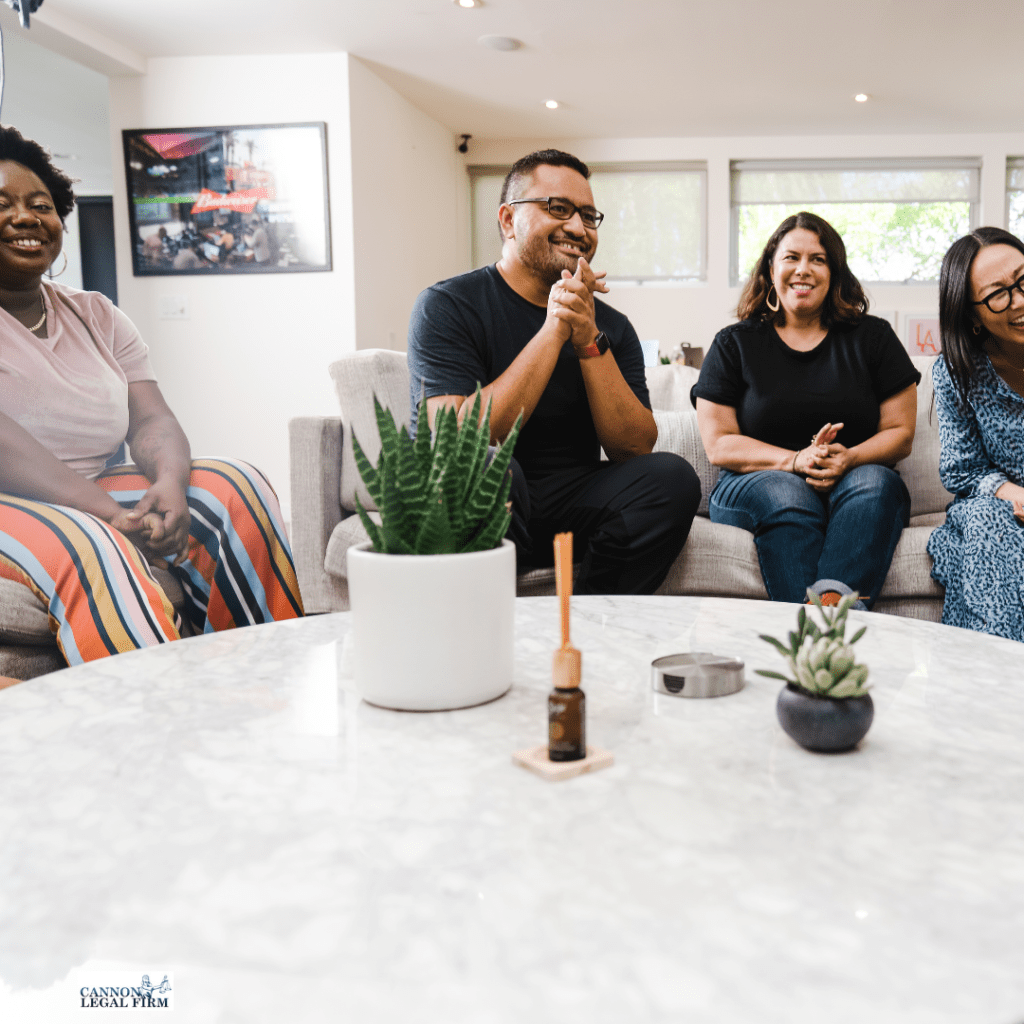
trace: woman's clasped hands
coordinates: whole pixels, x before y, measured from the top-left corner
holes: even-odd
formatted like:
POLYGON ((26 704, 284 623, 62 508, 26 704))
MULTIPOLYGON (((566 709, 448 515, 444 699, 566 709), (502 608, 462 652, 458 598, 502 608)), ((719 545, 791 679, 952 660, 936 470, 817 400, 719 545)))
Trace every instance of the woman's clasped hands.
POLYGON ((798 452, 794 460, 793 471, 803 476, 812 488, 820 492, 826 492, 832 489, 847 472, 854 467, 854 460, 850 450, 835 441, 838 434, 843 427, 843 423, 826 423, 815 435, 808 447, 798 452))
POLYGON ((121 511, 108 521, 111 525, 130 538, 142 551, 152 564, 160 564, 165 559, 171 559, 173 565, 178 566, 188 557, 190 516, 184 490, 171 481, 162 480, 150 487, 133 509, 121 511))

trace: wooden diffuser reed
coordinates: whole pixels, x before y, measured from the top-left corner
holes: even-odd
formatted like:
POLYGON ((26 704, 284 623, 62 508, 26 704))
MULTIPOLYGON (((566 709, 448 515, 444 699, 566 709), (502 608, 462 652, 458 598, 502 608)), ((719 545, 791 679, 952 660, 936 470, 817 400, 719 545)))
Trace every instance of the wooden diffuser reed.
POLYGON ((572 571, 572 559, 573 537, 571 533, 561 533, 554 537, 556 580, 557 593, 560 602, 561 622, 561 647, 555 651, 553 658, 553 685, 558 688, 571 688, 580 686, 582 670, 582 656, 580 651, 572 646, 570 640, 570 608, 573 582, 572 571))

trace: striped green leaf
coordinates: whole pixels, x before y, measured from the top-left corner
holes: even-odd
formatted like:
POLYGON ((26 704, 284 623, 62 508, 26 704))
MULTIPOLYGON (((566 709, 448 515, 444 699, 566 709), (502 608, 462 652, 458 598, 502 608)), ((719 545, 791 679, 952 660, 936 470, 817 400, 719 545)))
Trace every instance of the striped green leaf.
POLYGON ((375 551, 381 553, 385 552, 385 547, 383 537, 379 527, 369 516, 359 500, 357 495, 355 499, 356 506, 356 510, 362 524, 366 530, 375 551))
POLYGON ((484 472, 478 485, 469 499, 467 517, 477 521, 487 520, 496 506, 505 504, 500 498, 501 484, 508 472, 514 446, 518 436, 522 421, 521 412, 511 431, 484 472))
POLYGON ((415 554, 442 554, 455 552, 455 540, 451 527, 443 493, 439 490, 429 503, 415 539, 415 554))
POLYGON ((425 482, 429 475, 432 457, 430 424, 426 398, 423 398, 420 403, 417 419, 417 432, 414 444, 414 449, 419 469, 425 482))
POLYGON ((354 431, 352 434, 353 452, 357 468, 370 496, 379 509, 381 498, 379 475, 376 469, 370 462, 359 443, 354 431))

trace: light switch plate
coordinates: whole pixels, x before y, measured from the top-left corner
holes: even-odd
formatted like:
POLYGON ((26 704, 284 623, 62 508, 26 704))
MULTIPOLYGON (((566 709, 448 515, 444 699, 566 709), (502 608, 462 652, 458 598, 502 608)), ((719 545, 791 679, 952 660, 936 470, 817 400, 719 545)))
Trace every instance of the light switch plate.
POLYGON ((186 296, 180 295, 160 295, 158 305, 158 318, 167 320, 174 319, 189 319, 186 296))

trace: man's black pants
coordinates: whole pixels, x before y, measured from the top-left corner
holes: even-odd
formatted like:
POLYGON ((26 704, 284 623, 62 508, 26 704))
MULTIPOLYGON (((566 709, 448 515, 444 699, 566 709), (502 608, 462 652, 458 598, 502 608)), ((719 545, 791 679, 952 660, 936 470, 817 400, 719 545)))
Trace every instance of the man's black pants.
POLYGON ((678 455, 662 452, 633 457, 625 462, 583 466, 528 480, 516 460, 512 459, 512 522, 506 537, 516 545, 519 571, 553 565, 553 536, 570 530, 574 536, 574 562, 583 563, 574 588, 578 594, 651 594, 661 584, 685 542, 701 498, 700 482, 693 468, 678 455))

